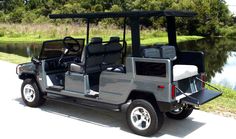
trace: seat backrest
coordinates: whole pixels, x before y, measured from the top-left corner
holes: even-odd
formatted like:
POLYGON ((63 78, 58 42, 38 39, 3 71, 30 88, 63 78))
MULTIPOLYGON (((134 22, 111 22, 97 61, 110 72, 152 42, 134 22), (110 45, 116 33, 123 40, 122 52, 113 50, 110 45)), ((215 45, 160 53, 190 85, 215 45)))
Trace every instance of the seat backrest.
POLYGON ((105 46, 104 44, 105 48, 105 53, 106 53, 104 57, 104 63, 109 64, 116 64, 121 60, 122 46, 120 43, 120 38, 118 37, 111 37, 109 41, 105 46))
POLYGON ((143 57, 148 58, 160 58, 161 57, 160 50, 156 48, 146 48, 142 50, 142 53, 143 57))
POLYGON ((167 58, 171 60, 175 60, 177 58, 176 54, 176 50, 174 46, 162 46, 160 47, 161 53, 161 57, 163 58, 167 58))
POLYGON ((100 65, 103 63, 103 59, 105 50, 104 46, 102 44, 102 38, 98 37, 93 37, 95 38, 92 38, 90 43, 87 45, 85 53, 82 59, 82 62, 85 61, 86 71, 89 72, 98 72, 102 69, 100 69, 100 65))
POLYGON ((177 58, 176 55, 176 50, 174 46, 158 46, 156 47, 144 48, 142 51, 142 53, 143 57, 148 58, 162 58, 166 59, 166 58, 171 60, 175 60, 177 58))

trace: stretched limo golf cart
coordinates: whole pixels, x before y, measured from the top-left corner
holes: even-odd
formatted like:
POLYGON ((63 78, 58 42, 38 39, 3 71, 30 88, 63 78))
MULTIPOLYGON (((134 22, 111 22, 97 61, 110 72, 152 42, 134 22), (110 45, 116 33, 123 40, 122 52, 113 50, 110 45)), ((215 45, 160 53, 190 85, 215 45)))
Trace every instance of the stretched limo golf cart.
POLYGON ((134 11, 132 12, 118 12, 96 13, 66 14, 62 14, 50 15, 50 19, 79 18, 87 19, 87 31, 86 38, 78 38, 66 37, 61 40, 56 40, 44 41, 41 52, 38 58, 32 58, 32 62, 17 65, 16 71, 19 77, 23 82, 21 90, 22 98, 25 104, 31 107, 36 107, 42 105, 46 99, 75 104, 84 105, 88 107, 94 107, 107 109, 117 111, 125 111, 128 125, 133 132, 140 135, 147 136, 154 134, 161 128, 164 118, 164 113, 168 118, 183 119, 187 117, 192 113, 193 109, 221 95, 220 91, 215 92, 204 88, 204 54, 201 52, 183 52, 177 47, 176 38, 175 17, 193 17, 196 13, 181 11, 134 11), (151 47, 141 47, 140 40, 140 18, 161 17, 166 18, 167 23, 168 41, 168 45, 155 45, 151 47), (109 41, 103 41, 103 38, 99 37, 90 38, 90 21, 94 19, 102 19, 105 18, 124 18, 124 33, 122 38, 118 37, 110 36, 109 41), (130 56, 126 56, 127 43, 125 38, 126 34, 126 26, 129 22, 131 33, 132 52, 130 56))

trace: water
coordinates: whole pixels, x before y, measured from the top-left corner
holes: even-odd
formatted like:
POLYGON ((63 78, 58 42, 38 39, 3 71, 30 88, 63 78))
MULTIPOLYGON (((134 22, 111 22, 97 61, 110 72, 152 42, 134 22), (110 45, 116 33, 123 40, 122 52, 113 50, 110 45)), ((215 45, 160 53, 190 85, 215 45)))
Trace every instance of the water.
POLYGON ((13 54, 20 55, 18 56, 30 57, 39 55, 40 49, 41 51, 41 45, 43 44, 37 43, 0 43, 0 52, 3 52, 13 54))
MULTIPOLYGON (((209 39, 204 39, 195 41, 191 41, 180 43, 179 44, 180 49, 188 51, 188 50, 193 51, 203 51, 205 54, 205 67, 207 75, 207 80, 213 83, 221 84, 222 85, 232 88, 236 90, 236 40, 231 39, 219 38, 207 38, 209 39)), ((5 44, 0 44, 0 52, 10 53, 15 54, 26 57, 37 56, 41 49, 41 45, 43 44, 37 43, 3 43, 5 44)))
POLYGON ((186 50, 203 51, 205 55, 205 67, 207 76, 207 80, 213 83, 222 85, 236 90, 236 75, 235 77, 236 69, 236 40, 223 38, 207 38, 209 39, 204 39, 196 41, 192 41, 181 43, 179 45, 181 49, 182 50, 186 50))

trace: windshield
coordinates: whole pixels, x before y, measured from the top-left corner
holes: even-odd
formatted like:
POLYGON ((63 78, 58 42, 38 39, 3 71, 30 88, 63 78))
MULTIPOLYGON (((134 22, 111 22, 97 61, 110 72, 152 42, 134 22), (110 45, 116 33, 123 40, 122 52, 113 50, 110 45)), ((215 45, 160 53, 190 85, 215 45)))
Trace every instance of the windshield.
MULTIPOLYGON (((63 40, 53 40, 51 41, 45 41, 43 44, 42 51, 41 49, 40 59, 46 59, 60 57, 64 51, 64 47, 63 40)), ((80 50, 76 52, 69 51, 68 55, 67 53, 66 56, 78 55, 77 56, 81 55, 84 47, 84 43, 85 39, 75 39, 79 42, 80 46, 80 50)), ((72 47, 78 47, 78 45, 75 45, 72 47)), ((77 48, 73 48, 75 49, 77 48)))

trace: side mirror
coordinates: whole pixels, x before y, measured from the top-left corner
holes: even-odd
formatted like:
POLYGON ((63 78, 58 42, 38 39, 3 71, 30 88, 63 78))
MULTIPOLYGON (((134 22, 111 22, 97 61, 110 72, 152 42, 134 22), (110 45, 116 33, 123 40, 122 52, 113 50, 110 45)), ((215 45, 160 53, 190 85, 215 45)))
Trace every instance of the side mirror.
POLYGON ((35 64, 40 64, 41 63, 39 59, 35 57, 33 57, 31 58, 31 62, 33 62, 35 64))

